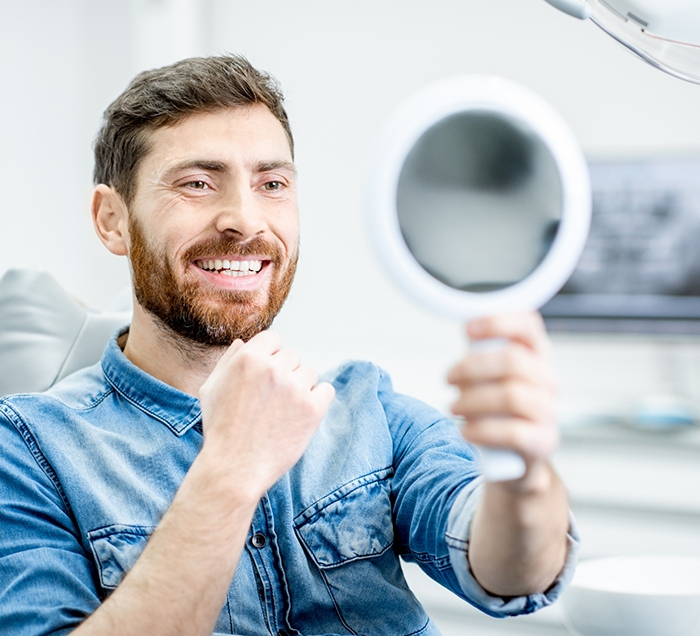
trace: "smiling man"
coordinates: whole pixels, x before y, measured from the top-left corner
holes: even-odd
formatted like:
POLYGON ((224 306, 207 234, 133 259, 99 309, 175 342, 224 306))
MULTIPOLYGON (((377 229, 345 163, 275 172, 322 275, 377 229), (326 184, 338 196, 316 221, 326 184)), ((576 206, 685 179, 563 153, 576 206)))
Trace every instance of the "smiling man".
MULTIPOLYGON (((214 111, 189 114, 184 120, 151 131, 148 142, 150 150, 140 161, 129 205, 116 188, 106 185, 111 175, 100 173, 92 205, 97 233, 112 253, 129 256, 136 302, 133 322, 124 349, 126 357, 153 376, 163 380, 161 368, 174 369, 170 362, 164 365, 150 344, 164 339, 169 352, 179 360, 184 354, 195 366, 197 359, 216 360, 224 347, 239 339, 246 341, 269 327, 289 294, 298 259, 298 214, 296 202, 296 174, 291 153, 290 136, 266 105, 253 103, 237 107, 222 107, 214 111)), ((195 395, 198 388, 174 385, 195 395)))
POLYGON ((439 634, 405 583, 398 558, 417 561, 428 574, 473 605, 496 617, 532 612, 554 601, 572 574, 577 546, 563 486, 547 461, 557 442, 553 385, 546 334, 537 315, 501 316, 471 324, 472 338, 508 337, 512 343, 505 351, 468 355, 448 375, 461 392, 453 410, 470 421, 464 435, 473 441, 514 449, 526 458, 527 474, 517 481, 483 484, 474 451, 449 420, 422 403, 394 393, 385 373, 369 363, 350 363, 320 379, 268 329, 288 294, 298 259, 298 217, 292 135, 276 84, 237 56, 187 60, 140 75, 108 109, 97 141, 93 217, 98 236, 111 252, 129 258, 135 299, 133 322, 112 337, 99 364, 73 374, 44 394, 11 396, 0 401, 0 622, 4 634, 151 635, 228 633, 252 636, 359 634, 380 636, 439 634))

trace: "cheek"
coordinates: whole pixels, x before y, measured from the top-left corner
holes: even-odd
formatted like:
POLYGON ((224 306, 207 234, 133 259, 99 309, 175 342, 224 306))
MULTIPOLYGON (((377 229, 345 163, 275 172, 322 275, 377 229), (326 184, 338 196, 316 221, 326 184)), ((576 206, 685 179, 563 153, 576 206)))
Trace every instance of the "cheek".
POLYGON ((299 234, 299 224, 298 217, 290 215, 289 217, 281 221, 275 232, 280 239, 285 245, 288 256, 294 256, 298 250, 299 234))
POLYGON ((296 250, 298 246, 299 238, 299 226, 296 222, 288 231, 288 239, 287 243, 291 249, 296 250))
POLYGON ((200 219, 195 214, 188 217, 172 217, 155 229, 157 239, 151 244, 158 253, 167 255, 168 259, 171 263, 180 262, 187 250, 207 235, 206 230, 208 226, 196 222, 200 219))

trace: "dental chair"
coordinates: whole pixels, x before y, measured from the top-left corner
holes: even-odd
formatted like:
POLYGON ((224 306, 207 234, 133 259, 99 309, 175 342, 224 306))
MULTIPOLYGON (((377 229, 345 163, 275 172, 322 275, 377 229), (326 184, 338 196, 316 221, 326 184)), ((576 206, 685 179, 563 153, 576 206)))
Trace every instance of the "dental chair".
POLYGON ((0 280, 0 396, 11 394, 44 391, 69 374, 99 361, 106 343, 113 332, 131 321, 130 297, 122 294, 114 309, 100 312, 85 308, 69 295, 49 273, 39 271, 11 269, 0 280))

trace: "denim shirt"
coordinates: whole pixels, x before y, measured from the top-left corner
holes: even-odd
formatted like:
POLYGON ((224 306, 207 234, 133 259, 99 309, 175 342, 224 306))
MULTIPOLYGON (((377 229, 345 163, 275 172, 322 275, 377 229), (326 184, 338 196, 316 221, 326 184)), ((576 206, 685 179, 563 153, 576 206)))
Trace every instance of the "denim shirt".
MULTIPOLYGON (((531 612, 552 602, 572 575, 578 540, 571 529, 568 563, 548 593, 518 598, 497 598, 486 593, 471 575, 466 557, 469 520, 478 501, 481 481, 473 449, 464 442, 452 422, 427 405, 394 392, 386 374, 370 363, 352 362, 324 378, 334 385, 337 396, 301 460, 261 499, 215 632, 248 636, 362 634, 376 636, 440 634, 404 581, 399 557, 417 562, 431 577, 493 617, 531 612)), ((0 624, 4 635, 68 634, 115 589, 138 558, 203 444, 199 401, 159 381, 132 365, 119 349, 115 333, 98 364, 71 375, 46 393, 18 395, 0 400, 0 624)))

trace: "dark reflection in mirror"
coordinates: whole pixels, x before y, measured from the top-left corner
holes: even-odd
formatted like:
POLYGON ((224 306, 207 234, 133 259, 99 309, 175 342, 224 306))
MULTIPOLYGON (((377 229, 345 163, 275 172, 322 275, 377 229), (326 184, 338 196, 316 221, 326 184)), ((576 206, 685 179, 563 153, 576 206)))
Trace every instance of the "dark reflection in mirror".
POLYGON ((562 185, 555 160, 546 145, 534 132, 519 121, 491 111, 467 111, 446 117, 426 131, 408 154, 401 172, 397 193, 397 209, 400 226, 408 247, 421 266, 434 277, 453 288, 475 292, 496 290, 515 284, 531 273, 544 259, 556 235, 562 214, 562 185))

